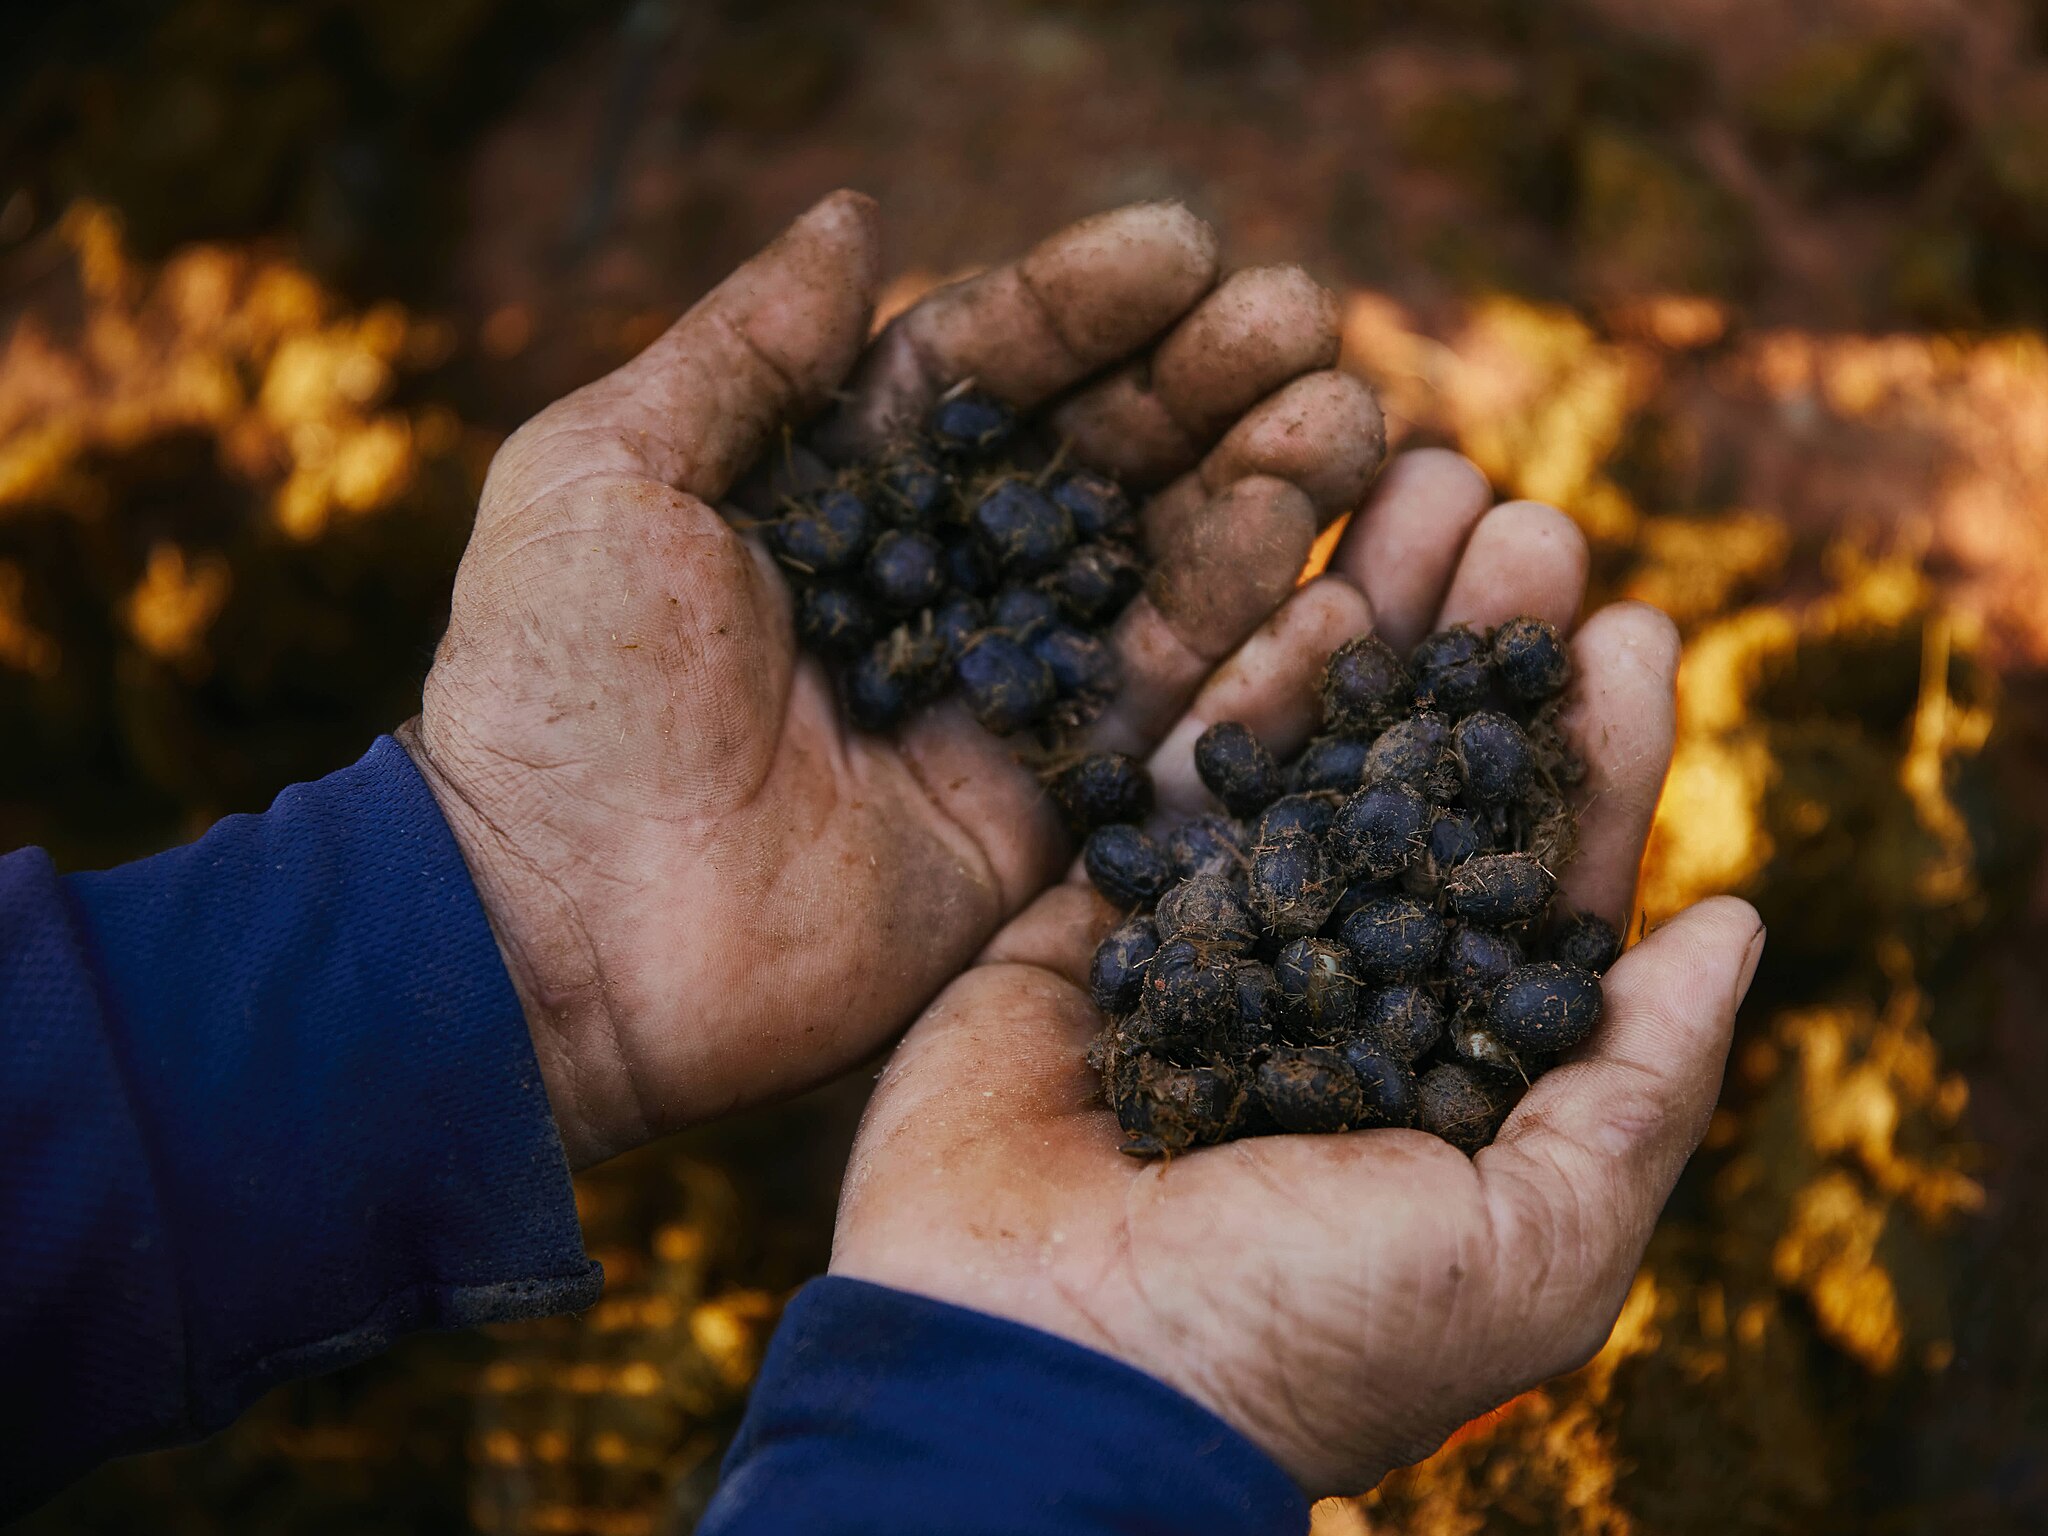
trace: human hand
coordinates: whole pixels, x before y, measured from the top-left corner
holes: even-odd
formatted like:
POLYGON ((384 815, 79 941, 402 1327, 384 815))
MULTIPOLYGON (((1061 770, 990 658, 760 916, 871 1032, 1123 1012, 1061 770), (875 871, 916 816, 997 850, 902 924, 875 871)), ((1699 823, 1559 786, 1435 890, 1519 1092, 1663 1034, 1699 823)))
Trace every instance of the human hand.
POLYGON ((715 508, 765 450, 836 398, 813 440, 835 455, 867 449, 962 377, 1024 409, 1047 406, 1081 460, 1161 491, 1144 512, 1155 579, 1114 630, 1124 689, 1086 744, 1147 750, 1212 667, 1288 593, 1319 525, 1359 502, 1383 455, 1383 425, 1368 390, 1330 367, 1337 353, 1334 301, 1296 269, 1251 269, 1218 284, 1213 233, 1177 205, 1134 206, 1074 225, 1014 264, 932 294, 866 345, 878 264, 874 207, 846 192, 823 200, 631 363, 552 406, 511 437, 494 459, 418 720, 402 732, 461 845, 525 1009, 571 1161, 588 1164, 673 1127, 822 1081, 881 1046, 1051 878, 1071 852, 1033 777, 955 705, 927 712, 892 740, 849 732, 823 669, 795 648, 787 587, 766 555, 715 508))
MULTIPOLYGON (((1273 1455, 1313 1495, 1357 1492, 1432 1450, 1471 1416, 1590 1358, 1610 1332, 1657 1215, 1714 1107, 1734 1015, 1762 949, 1763 928, 1747 904, 1725 897, 1698 906, 1641 942, 1606 974, 1606 1020, 1577 1057, 1543 1075, 1476 1159, 1411 1129, 1249 1138, 1147 1164, 1117 1154, 1124 1138, 1083 1057, 1102 1020, 1088 997, 1091 951, 1119 915, 1085 885, 1070 882, 1042 896, 935 1002, 898 1048, 867 1111, 844 1186, 831 1270, 1015 1319, 1119 1357, 1202 1402, 1273 1455)), ((1215 719, 1244 719, 1284 757, 1314 728, 1314 675, 1332 645, 1374 624, 1403 652, 1426 628, 1533 613, 1567 625, 1584 597, 1585 545, 1560 513, 1524 502, 1493 510, 1465 537, 1483 506, 1476 473, 1448 454, 1415 454, 1396 462, 1337 553, 1332 575, 1308 587, 1212 679, 1152 760, 1162 802, 1178 813, 1204 807, 1191 744, 1215 719), (1329 610, 1311 625, 1299 613, 1310 602, 1329 610)), ((1568 726, 1587 762, 1580 855, 1561 880, 1565 903, 1625 923, 1645 838, 1672 747, 1676 633, 1655 610, 1623 604, 1597 613, 1573 637, 1579 691, 1568 726)))

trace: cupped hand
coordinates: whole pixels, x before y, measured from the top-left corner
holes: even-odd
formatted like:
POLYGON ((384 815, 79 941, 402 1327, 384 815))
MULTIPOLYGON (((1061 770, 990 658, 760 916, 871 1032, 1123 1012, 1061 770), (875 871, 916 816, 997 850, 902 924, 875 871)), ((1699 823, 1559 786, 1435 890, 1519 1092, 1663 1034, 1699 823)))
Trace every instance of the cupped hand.
POLYGON ((1249 269, 1219 283, 1214 235, 1178 205, 1135 206, 1075 224, 1016 262, 929 295, 868 344, 879 257, 873 204, 846 192, 823 200, 631 363, 549 408, 506 441, 492 465, 417 722, 402 733, 459 840, 526 1011, 570 1157, 586 1164, 676 1126, 820 1082, 880 1047, 1060 869, 1072 850, 1014 751, 952 707, 928 711, 893 740, 851 732, 819 664, 798 654, 784 580, 719 505, 764 452, 794 463, 783 433, 797 425, 828 458, 861 452, 965 378, 1021 409, 1043 409, 1088 460, 1159 492, 1145 511, 1155 577, 1115 630, 1125 688, 1091 740, 1137 751, 1152 745, 1213 667, 1287 594, 1319 525, 1360 501, 1383 455, 1383 424, 1367 390, 1334 370, 1335 303, 1296 269, 1249 269))
MULTIPOLYGON (((846 1176, 832 1271, 922 1293, 1047 1329, 1127 1361, 1203 1402, 1270 1452, 1313 1495, 1360 1491, 1437 1446, 1455 1426, 1534 1383, 1584 1362, 1608 1336, 1655 1220, 1716 1101, 1732 1020, 1762 947, 1762 926, 1745 903, 1716 898, 1651 934, 1608 972, 1606 1020, 1576 1058, 1544 1075, 1476 1159, 1410 1129, 1245 1139, 1146 1165, 1118 1154, 1122 1132, 1099 1100, 1083 1052, 1102 1022, 1086 991, 1091 948, 1119 917, 1084 885, 1070 882, 1042 896, 935 1002, 898 1048, 871 1102, 846 1176)), ((1152 760, 1168 808, 1201 806, 1191 743, 1209 722, 1236 717, 1291 752, 1312 730, 1315 670, 1336 642, 1374 625, 1399 649, 1434 625, 1535 613, 1568 625, 1583 599, 1586 551, 1571 523, 1551 508, 1518 502, 1487 510, 1478 474, 1452 455, 1430 451, 1396 461, 1340 546, 1330 575, 1305 588, 1209 682, 1152 760)), ((1628 604, 1597 612, 1572 639, 1579 689, 1569 725, 1587 762, 1580 855, 1562 879, 1563 900, 1623 924, 1672 742, 1676 634, 1656 611, 1628 604)))

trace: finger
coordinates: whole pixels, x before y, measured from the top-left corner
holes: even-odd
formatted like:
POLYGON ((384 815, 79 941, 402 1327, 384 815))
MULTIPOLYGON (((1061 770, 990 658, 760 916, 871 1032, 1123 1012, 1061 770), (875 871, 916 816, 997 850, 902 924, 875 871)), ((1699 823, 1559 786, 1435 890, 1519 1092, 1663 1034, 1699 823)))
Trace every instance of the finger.
POLYGON ((630 363, 557 403, 509 439, 492 464, 484 505, 522 506, 571 479, 609 472, 654 479, 715 503, 785 424, 811 414, 843 379, 865 340, 877 282, 879 245, 874 202, 860 193, 832 193, 793 223, 776 241, 724 281, 630 363))
POLYGON ((1228 485, 1160 551, 1146 592, 1118 620, 1113 636, 1123 682, 1116 699, 1085 735, 1088 747, 1145 753, 1173 723, 1218 661, 1235 649, 1293 591, 1318 526, 1314 506, 1296 486, 1272 477, 1254 476, 1228 485))
MULTIPOLYGON (((923 1122, 922 1136, 946 1139, 960 1133, 961 1150, 1007 1145, 1006 1135, 1023 1125, 1100 1109, 1096 1078, 1086 1059, 1088 1046, 1103 1025, 1089 992, 1088 975, 1094 948, 1122 917, 1085 884, 1067 883, 1050 888, 998 932, 982 955, 939 996, 907 1034, 887 1065, 863 1123, 863 1142, 872 1126, 913 1114, 923 1122)), ((1122 1140, 1113 1120, 1108 1121, 1106 1150, 1122 1140)))
POLYGON ((1358 506, 1385 456, 1385 420, 1369 387, 1349 374, 1324 369, 1296 379, 1247 412, 1193 470, 1179 478, 1151 500, 1144 513, 1147 544, 1156 551, 1169 547, 1185 523, 1198 516, 1209 499, 1244 477, 1268 476, 1293 482, 1308 498, 1322 524, 1358 506))
POLYGON ((1052 887, 996 934, 975 964, 980 965, 1029 965, 1052 972, 1085 992, 1095 948, 1125 917, 1085 883, 1074 881, 1052 887))
POLYGON ((1459 623, 1485 628, 1522 615, 1541 617, 1568 631, 1583 601, 1590 564, 1587 542, 1575 522, 1556 508, 1533 500, 1503 503, 1485 514, 1471 533, 1437 620, 1439 628, 1459 623))
POLYGON ((1605 978, 1606 1016, 1584 1054, 1540 1077, 1476 1163, 1500 1235, 1502 1272, 1526 1276, 1533 1348, 1558 1352, 1542 1366, 1570 1365, 1604 1337, 1677 1176, 1703 1135, 1717 1099, 1734 1021, 1763 949, 1764 929, 1753 907, 1734 897, 1717 897, 1688 910, 1623 956, 1605 978))
POLYGON ((1323 577, 1301 588, 1208 679, 1186 713, 1154 752, 1149 765, 1161 809, 1181 817, 1213 808, 1211 800, 1194 767, 1194 743, 1209 726, 1228 719, 1245 723, 1281 761, 1291 756, 1313 734, 1321 717, 1318 681, 1331 653, 1346 641, 1374 628, 1374 614, 1362 595, 1347 582, 1323 577))
POLYGON ((1626 932, 1644 848, 1672 755, 1675 735, 1675 681, 1680 655, 1680 636, 1667 615, 1645 604, 1623 602, 1596 612, 1573 638, 1572 655, 1577 679, 1563 728, 1585 763, 1586 775, 1574 797, 1580 811, 1577 853, 1561 874, 1561 898, 1572 910, 1594 912, 1626 932))
POLYGON ((1413 450, 1394 458, 1373 488, 1371 496, 1345 532, 1331 560, 1330 570, 1359 586, 1371 604, 1378 633, 1399 653, 1405 656, 1429 630, 1443 603, 1474 528, 1493 503, 1487 479, 1469 459, 1448 449, 1413 450))
POLYGON ((1335 364, 1340 343, 1336 297, 1295 266, 1250 268, 1230 276, 1169 333, 1148 358, 1130 363, 1078 392, 1051 412, 1050 425, 1069 441, 1076 459, 1136 486, 1157 485, 1190 466, 1230 424, 1267 395, 1300 375, 1335 364))
POLYGON ((1218 245, 1212 228, 1176 202, 1129 206, 1085 219, 1048 238, 1019 261, 938 290, 898 317, 871 346, 851 382, 846 403, 819 429, 818 442, 830 458, 843 459, 874 450, 898 429, 921 419, 944 390, 966 378, 1013 406, 1027 410, 1128 355, 1164 331, 1215 283, 1218 245))

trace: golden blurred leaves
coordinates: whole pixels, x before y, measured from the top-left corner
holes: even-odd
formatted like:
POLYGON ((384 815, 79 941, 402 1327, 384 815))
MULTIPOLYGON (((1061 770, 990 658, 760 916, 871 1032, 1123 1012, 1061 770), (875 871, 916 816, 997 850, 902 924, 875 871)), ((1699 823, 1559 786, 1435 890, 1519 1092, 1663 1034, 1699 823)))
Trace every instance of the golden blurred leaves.
MULTIPOLYGON (((127 257, 115 215, 94 204, 70 208, 49 238, 76 274, 77 315, 30 309, 14 327, 0 356, 0 513, 29 502, 55 502, 87 517, 105 513, 86 463, 95 455, 118 454, 170 433, 197 432, 214 438, 222 470, 260 490, 277 528, 294 539, 316 539, 334 519, 372 515, 392 505, 407 488, 420 460, 410 417, 385 406, 399 368, 444 357, 454 340, 445 324, 414 321, 396 304, 349 315, 310 276, 284 260, 221 245, 188 247, 152 272, 127 257)), ((130 623, 147 649, 165 655, 191 651, 218 604, 216 575, 200 565, 186 572, 175 553, 158 555, 130 603, 130 623)))
MULTIPOLYGON (((1589 1366, 1460 1431, 1443 1450, 1350 1508, 1374 1530, 1441 1536, 1530 1527, 1585 1536, 1724 1530, 1733 1471, 1755 1527, 1801 1529, 1828 1500, 1829 1469, 1856 1456, 1846 1417, 1823 1408, 1813 1344, 1874 1378, 1944 1367, 1952 1355, 1944 1233, 1985 1202, 1965 1128, 1966 1082, 1942 1057, 1926 976, 1987 911, 1983 827, 1959 802, 1990 742, 1998 701, 1985 660, 1987 605, 1959 601, 1926 578, 1918 542, 1845 518, 1821 551, 1802 547, 1791 508, 1762 495, 1729 504, 1658 507, 1660 487, 1698 485, 1721 452, 1720 484, 1745 487, 1740 451, 1707 439, 1763 412, 1781 435, 1947 423, 1972 400, 2002 400, 2007 425, 2035 412, 2004 395, 2023 376, 2048 396, 2048 353, 2033 337, 1982 342, 1732 333, 1726 311, 1706 301, 1644 299, 1594 320, 1505 297, 1478 304, 1439 342, 1385 298, 1359 293, 1345 307, 1348 360, 1380 385, 1402 430, 1445 438, 1477 461, 1500 492, 1553 500, 1577 518, 1607 569, 1607 592, 1658 604, 1686 630, 1674 757, 1643 871, 1641 918, 1652 925, 1708 894, 1734 889, 1760 904, 1773 930, 1768 969, 1809 993, 1774 1008, 1765 987, 1741 1027, 1729 1086, 1700 1158, 1701 1192, 1659 1234, 1608 1344, 1589 1366), (1757 603, 1797 566, 1808 591, 1757 603), (1644 447, 1686 464, 1630 468, 1644 447), (1688 423, 1676 437, 1644 434, 1672 414, 1688 423)), ((1942 495, 1983 505, 1994 493, 1975 466, 1956 462, 1942 495)), ((2032 454, 2026 429, 1997 450, 2004 462, 2032 454)), ((1755 485, 1811 493, 1799 480, 1761 475, 1755 485)))

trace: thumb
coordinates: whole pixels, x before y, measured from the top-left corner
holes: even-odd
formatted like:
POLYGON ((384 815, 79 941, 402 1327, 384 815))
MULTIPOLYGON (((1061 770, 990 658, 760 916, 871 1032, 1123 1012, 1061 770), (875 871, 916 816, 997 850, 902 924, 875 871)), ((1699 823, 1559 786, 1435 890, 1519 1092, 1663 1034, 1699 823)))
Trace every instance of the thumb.
MULTIPOLYGON (((1692 907, 1629 951, 1604 978, 1606 1016, 1584 1053, 1539 1079, 1476 1163, 1508 1247, 1534 1243, 1539 1252, 1501 1255, 1510 1272, 1522 1261, 1554 1282, 1559 1298, 1596 1296, 1617 1309, 1653 1226, 1685 1163, 1703 1136, 1718 1095, 1737 1010, 1750 985, 1764 945, 1765 929, 1752 906, 1734 897, 1717 897, 1692 907)), ((1612 1310, 1599 1320, 1594 1348, 1612 1320, 1612 1310)), ((1598 1306, 1575 1309, 1589 1325, 1598 1306)))

